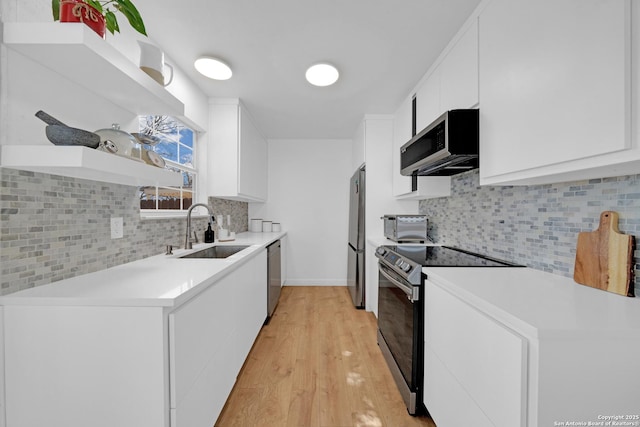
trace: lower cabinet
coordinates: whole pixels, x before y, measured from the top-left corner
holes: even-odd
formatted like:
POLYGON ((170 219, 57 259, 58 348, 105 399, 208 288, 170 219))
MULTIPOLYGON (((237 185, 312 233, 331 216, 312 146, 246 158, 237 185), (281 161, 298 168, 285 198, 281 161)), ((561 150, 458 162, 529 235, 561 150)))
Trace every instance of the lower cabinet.
POLYGON ((425 281, 425 332, 424 403, 438 427, 478 426, 513 427, 553 426, 569 420, 579 425, 598 425, 606 416, 615 415, 630 425, 638 422, 640 383, 634 369, 640 349, 640 332, 637 327, 637 303, 632 299, 610 299, 605 291, 600 296, 569 281, 561 287, 548 286, 543 277, 539 286, 545 286, 550 299, 536 298, 542 294, 528 286, 510 290, 508 298, 495 290, 519 286, 513 282, 504 287, 484 286, 482 291, 469 292, 433 277, 425 281))
POLYGON ((66 306, 62 300, 60 306, 14 305, 3 307, 4 344, 4 407, 7 426, 33 427, 50 426, 79 427, 112 427, 116 426, 161 427, 169 426, 169 411, 166 402, 169 381, 165 374, 166 331, 161 307, 66 306))
POLYGON ((68 306, 62 298, 58 306, 26 305, 8 305, 1 308, 4 337, 4 408, 7 426, 36 427, 46 426, 87 427, 133 426, 138 427, 210 427, 215 423, 235 382, 237 376, 266 318, 267 302, 267 265, 265 249, 177 308, 158 306, 68 306))
POLYGON ((220 280, 201 294, 169 315, 169 354, 171 427, 209 426, 214 423, 221 411, 239 372, 267 316, 266 249, 258 256, 220 280))
POLYGON ((426 281, 425 292, 425 350, 424 403, 437 424, 444 427, 465 425, 484 426, 526 426, 526 403, 527 341, 517 334, 441 288, 426 281))

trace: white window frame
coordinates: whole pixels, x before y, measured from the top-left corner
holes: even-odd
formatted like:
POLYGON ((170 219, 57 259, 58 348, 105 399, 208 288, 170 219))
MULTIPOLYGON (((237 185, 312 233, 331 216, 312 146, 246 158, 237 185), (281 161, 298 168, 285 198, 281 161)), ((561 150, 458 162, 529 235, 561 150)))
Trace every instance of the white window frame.
MULTIPOLYGON (((199 154, 198 143, 200 136, 197 130, 183 122, 179 119, 174 117, 169 117, 178 122, 183 126, 189 128, 193 134, 193 147, 189 147, 192 151, 192 167, 164 158, 167 167, 173 168, 185 172, 190 173, 193 177, 192 189, 188 190, 192 195, 192 205, 199 202, 198 191, 198 178, 199 172, 197 167, 199 154)), ((162 186, 155 186, 155 197, 156 209, 144 209, 140 208, 140 214, 142 218, 161 218, 182 217, 186 216, 188 209, 184 209, 183 206, 179 209, 162 209, 158 208, 158 189, 164 188, 171 189, 175 189, 180 191, 180 199, 182 204, 183 198, 183 189, 182 184, 179 188, 162 186)), ((139 196, 142 196, 143 188, 154 187, 154 186, 145 186, 140 188, 139 196)), ((171 138, 176 144, 181 145, 180 141, 171 138)), ((144 118, 149 116, 140 116, 144 118)))

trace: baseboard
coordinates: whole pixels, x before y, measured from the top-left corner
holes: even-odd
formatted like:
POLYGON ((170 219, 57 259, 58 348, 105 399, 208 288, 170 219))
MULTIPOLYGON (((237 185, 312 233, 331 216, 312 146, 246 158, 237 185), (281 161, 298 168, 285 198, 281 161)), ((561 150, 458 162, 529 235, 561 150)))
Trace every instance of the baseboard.
POLYGON ((341 280, 321 279, 295 279, 293 280, 287 279, 283 285, 284 286, 341 286, 345 287, 347 286, 346 282, 341 280))

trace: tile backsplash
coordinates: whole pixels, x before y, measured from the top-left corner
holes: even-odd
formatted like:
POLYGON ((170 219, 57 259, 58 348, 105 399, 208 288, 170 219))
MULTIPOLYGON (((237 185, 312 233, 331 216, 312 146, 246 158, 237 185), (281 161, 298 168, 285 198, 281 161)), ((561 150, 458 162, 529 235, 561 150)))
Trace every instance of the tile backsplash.
MULTIPOLYGON (((634 235, 637 243, 640 237, 640 175, 626 176, 564 183, 529 186, 479 186, 479 173, 475 170, 452 177, 451 197, 421 200, 419 206, 420 213, 429 216, 429 236, 438 243, 443 243, 526 265, 533 268, 573 278, 577 238, 578 232, 597 230, 601 211, 611 210, 619 213, 619 232, 634 235)), ((640 279, 638 272, 640 265, 640 249, 634 252, 635 294, 640 297, 640 279)))
MULTIPOLYGON (((184 243, 185 218, 167 218, 145 219, 140 218, 138 191, 135 187, 1 168, 0 176, 0 294, 6 294, 20 290, 111 267, 162 253, 167 244, 182 247, 184 243), (124 237, 119 239, 110 239, 110 217, 123 217, 124 237)), ((231 231, 242 232, 248 229, 248 203, 209 198, 208 203, 217 215, 231 216, 232 220, 231 231)), ((194 230, 204 231, 208 220, 204 218, 193 218, 194 230)))

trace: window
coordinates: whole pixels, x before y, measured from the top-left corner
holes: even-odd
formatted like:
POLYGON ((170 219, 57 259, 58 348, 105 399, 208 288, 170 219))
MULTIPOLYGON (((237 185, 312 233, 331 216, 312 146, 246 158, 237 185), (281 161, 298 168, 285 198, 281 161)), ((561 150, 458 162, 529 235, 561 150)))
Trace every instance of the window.
POLYGON ((178 171, 183 175, 182 185, 178 187, 142 187, 140 197, 140 209, 146 212, 161 211, 185 211, 194 203, 195 187, 197 172, 195 167, 196 145, 197 133, 173 117, 167 116, 140 116, 139 121, 140 133, 159 141, 151 146, 145 146, 146 149, 152 150, 164 158, 167 169, 178 171))

